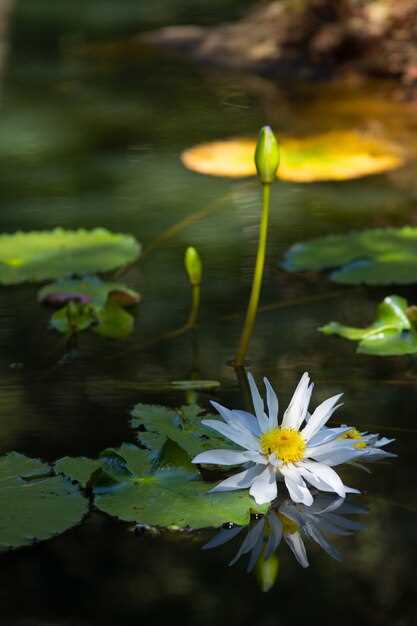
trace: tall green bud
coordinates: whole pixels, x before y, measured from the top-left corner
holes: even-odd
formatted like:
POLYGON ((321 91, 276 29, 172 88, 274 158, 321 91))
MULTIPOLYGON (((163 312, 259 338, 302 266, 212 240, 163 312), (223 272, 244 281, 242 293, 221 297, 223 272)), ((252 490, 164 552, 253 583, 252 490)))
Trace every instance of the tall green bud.
POLYGON ((200 286, 202 277, 202 262, 200 256, 195 248, 190 246, 186 250, 184 262, 188 277, 190 282, 193 287, 200 286))
POLYGON ((255 162, 259 179, 262 184, 270 184, 275 180, 277 171, 280 161, 280 152, 279 145, 274 134, 269 126, 263 126, 260 132, 255 152, 255 162))

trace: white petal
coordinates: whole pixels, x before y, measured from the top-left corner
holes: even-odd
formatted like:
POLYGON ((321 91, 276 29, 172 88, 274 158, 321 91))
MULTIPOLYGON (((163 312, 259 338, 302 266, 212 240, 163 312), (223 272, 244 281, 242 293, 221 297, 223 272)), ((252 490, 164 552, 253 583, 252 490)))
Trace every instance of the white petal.
POLYGON ((277 489, 276 476, 274 468, 268 465, 264 470, 253 482, 249 492, 254 498, 257 504, 264 504, 273 501, 277 495, 277 489))
POLYGON ((208 419, 206 420, 202 420, 202 424, 218 432, 235 443, 244 448, 251 450, 259 451, 260 447, 259 440, 247 431, 238 430, 220 421, 208 419))
POLYGON ((262 432, 268 431, 269 426, 269 422, 264 410, 264 403, 262 399, 254 379, 251 373, 247 371, 247 377, 249 384, 252 397, 255 413, 258 420, 259 426, 262 432))
POLYGON ((277 396, 272 386, 267 378, 264 378, 264 383, 266 388, 267 396, 267 400, 269 423, 269 429, 277 428, 278 424, 278 415, 279 405, 277 396))
POLYGON ((313 502, 313 498, 299 470, 293 465, 285 465, 280 468, 280 470, 284 477, 285 482, 291 498, 294 502, 301 503, 309 507, 313 502))
POLYGON ((261 433, 258 421, 255 415, 245 411, 241 410, 232 410, 232 419, 234 424, 238 421, 243 429, 245 429, 252 433, 254 436, 259 437, 261 433))
POLYGON ((342 481, 336 472, 329 466, 321 463, 309 461, 303 461, 298 464, 298 467, 304 478, 313 486, 322 491, 337 493, 341 498, 344 498, 346 494, 344 486, 342 481))
POLYGON ((310 379, 308 374, 304 373, 299 382, 287 409, 285 411, 282 423, 282 427, 291 428, 298 430, 307 414, 308 407, 311 396, 313 385, 309 386, 310 379))
POLYGON ((304 429, 303 428, 302 434, 307 442, 321 429, 331 416, 334 411, 337 407, 336 404, 337 402, 343 394, 339 394, 324 401, 316 408, 304 429))
POLYGON ((291 550, 299 563, 303 568, 307 568, 309 565, 305 547, 302 539, 299 532, 291 534, 285 534, 284 537, 291 550))
POLYGON ((351 429, 351 427, 347 426, 343 426, 335 428, 330 428, 323 426, 309 441, 309 447, 313 447, 319 445, 332 441, 351 429))
POLYGON ((214 401, 210 401, 212 405, 223 418, 228 425, 238 430, 248 431, 255 436, 260 436, 260 431, 256 417, 253 415, 244 411, 231 410, 214 401))
POLYGON ((354 448, 356 440, 346 440, 336 441, 338 440, 314 447, 307 447, 304 454, 306 458, 310 458, 330 466, 333 466, 344 463, 363 456, 363 449, 354 448))
POLYGON ((211 488, 210 492, 222 492, 229 491, 238 490, 250 487, 255 479, 265 468, 261 465, 255 465, 247 469, 224 480, 212 489, 211 488))
POLYGON ((224 449, 218 449, 202 452, 192 459, 193 464, 194 463, 223 465, 235 465, 248 462, 247 453, 243 452, 235 451, 224 449))

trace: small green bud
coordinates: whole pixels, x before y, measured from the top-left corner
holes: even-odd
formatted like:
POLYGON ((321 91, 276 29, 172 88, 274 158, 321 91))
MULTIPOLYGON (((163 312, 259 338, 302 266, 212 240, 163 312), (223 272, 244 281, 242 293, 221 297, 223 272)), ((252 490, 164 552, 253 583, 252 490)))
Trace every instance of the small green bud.
POLYGON ((187 248, 185 255, 185 266, 189 280, 192 286, 198 286, 201 284, 202 274, 202 262, 200 256, 195 248, 191 246, 187 248))
POLYGON ((271 184, 275 179, 280 160, 280 152, 279 145, 274 134, 269 126, 263 126, 260 132, 255 152, 255 160, 258 176, 262 184, 271 184))

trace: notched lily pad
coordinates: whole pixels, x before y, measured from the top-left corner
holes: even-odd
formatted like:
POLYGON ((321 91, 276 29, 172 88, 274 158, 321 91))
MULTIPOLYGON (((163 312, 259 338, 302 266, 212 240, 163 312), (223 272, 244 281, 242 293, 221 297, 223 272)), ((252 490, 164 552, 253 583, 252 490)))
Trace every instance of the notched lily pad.
POLYGON ((88 502, 81 494, 78 487, 62 476, 53 475, 50 467, 38 460, 29 458, 18 453, 12 452, 0 458, 0 551, 20 547, 50 538, 63 532, 80 522, 88 510, 88 502))
POLYGON ((360 341, 356 352, 367 354, 385 356, 391 356, 417 353, 417 335, 415 323, 413 319, 414 311, 408 307, 407 299, 394 295, 385 298, 383 302, 378 305, 376 320, 369 326, 365 328, 359 328, 346 326, 337 322, 331 322, 318 330, 329 335, 334 334, 355 341, 360 341))
MULTIPOLYGON (((382 138, 365 135, 354 130, 342 130, 298 138, 284 137, 280 139, 281 155, 281 163, 276 176, 283 180, 306 183, 315 181, 346 180, 383 172, 399 167, 405 161, 404 156, 399 147, 382 138)), ((180 157, 187 168, 204 174, 239 178, 256 175, 254 155, 257 140, 248 138, 231 138, 231 139, 198 145, 184 151, 180 157)))
POLYGON ((140 246, 133 236, 113 233, 103 228, 97 228, 93 230, 83 230, 69 231, 58 228, 51 231, 18 232, 14 234, 6 234, 0 235, 0 284, 16 284, 28 281, 39 281, 61 277, 74 274, 83 275, 88 273, 109 271, 132 262, 137 259, 140 253, 140 246))
POLYGON ((349 233, 345 235, 333 235, 294 245, 287 253, 283 266, 290 271, 300 271, 309 270, 313 271, 335 269, 330 275, 331 279, 339 283, 352 284, 362 283, 372 285, 399 284, 405 284, 417 282, 417 228, 407 226, 402 228, 373 229, 349 233))
POLYGON ((167 440, 173 441, 191 457, 209 449, 218 448, 224 448, 237 449, 230 441, 214 434, 212 430, 203 426, 200 420, 215 416, 207 415, 203 409, 195 404, 185 405, 177 409, 156 405, 136 404, 131 413, 132 417, 131 425, 137 432, 137 437, 139 442, 159 455, 167 440))

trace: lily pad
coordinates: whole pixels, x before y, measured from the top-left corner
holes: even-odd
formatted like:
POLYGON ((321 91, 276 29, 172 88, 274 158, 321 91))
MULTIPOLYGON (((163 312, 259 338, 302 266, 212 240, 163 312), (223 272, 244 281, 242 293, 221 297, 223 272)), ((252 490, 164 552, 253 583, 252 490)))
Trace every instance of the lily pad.
POLYGON ((310 270, 315 271, 336 268, 330 275, 331 279, 339 283, 350 284, 362 283, 371 285, 400 284, 417 283, 417 228, 407 226, 402 228, 375 229, 353 232, 343 235, 333 235, 294 245, 287 253, 283 266, 290 271, 310 270))
MULTIPOLYGON (((281 146, 281 163, 276 176, 282 180, 307 183, 316 181, 337 180, 346 180, 387 171, 401 166, 405 159, 399 147, 384 139, 366 135, 354 130, 341 130, 299 138, 283 137, 280 142, 281 146)), ((181 156, 182 161, 187 168, 204 174, 237 178, 257 175, 253 157, 257 139, 245 138, 231 138, 231 139, 198 145, 184 151, 181 156)))
POLYGON ((95 497, 94 503, 99 510, 127 522, 168 528, 195 528, 216 527, 228 522, 244 525, 249 522, 251 513, 265 513, 269 506, 258 506, 246 491, 212 494, 207 493, 214 485, 200 480, 196 468, 187 469, 175 467, 165 467, 153 472, 154 465, 148 452, 133 445, 123 444, 120 448, 105 450, 97 461, 82 458, 78 459, 63 458, 55 465, 56 471, 61 472, 84 485, 88 483, 92 486, 95 497))
POLYGON ((108 271, 132 262, 137 259, 140 253, 140 246, 133 236, 113 233, 101 227, 90 231, 84 230, 68 231, 58 228, 52 231, 18 232, 14 234, 6 234, 0 235, 0 284, 16 284, 28 281, 40 281, 75 274, 82 275, 99 271, 108 271))
POLYGON ((0 458, 0 550, 12 549, 31 544, 59 534, 79 523, 88 510, 88 502, 81 494, 78 487, 69 480, 61 476, 53 475, 49 466, 36 459, 31 459, 23 455, 13 452, 0 458))
POLYGON ((66 279, 60 280, 41 289, 38 294, 38 300, 52 305, 68 303, 54 313, 51 319, 51 326, 63 334, 70 335, 90 328, 98 334, 112 338, 123 338, 132 333, 134 325, 134 318, 121 307, 138 303, 140 299, 139 294, 119 283, 105 282, 94 276, 90 276, 82 279, 66 279))
POLYGON ((167 440, 173 441, 191 457, 209 449, 218 448, 236 448, 230 441, 214 434, 213 431, 201 424, 201 420, 209 418, 202 408, 195 404, 185 405, 176 410, 167 407, 155 405, 137 404, 131 412, 132 417, 131 425, 137 432, 138 441, 155 453, 159 454, 167 440))
POLYGON ((217 527, 227 522, 244 525, 249 522, 251 512, 266 512, 267 506, 259 507, 246 491, 208 494, 213 485, 199 480, 190 480, 189 473, 167 469, 148 476, 135 477, 130 484, 119 490, 103 495, 96 496, 95 504, 102 511, 125 521, 161 527, 195 528, 217 527))
POLYGON ((53 283, 47 285, 38 291, 38 298, 39 302, 54 306, 61 305, 70 301, 75 301, 85 304, 91 304, 97 307, 104 307, 108 300, 110 299, 126 306, 138 303, 140 299, 140 295, 135 291, 120 283, 102 281, 101 279, 94 275, 85 277, 78 279, 61 279, 53 283))
POLYGON ((385 298, 383 302, 378 305, 376 320, 369 326, 363 329, 343 325, 333 321, 319 329, 325 334, 335 334, 350 340, 359 341, 357 352, 374 355, 387 356, 410 354, 417 353, 417 335, 416 328, 411 318, 413 314, 404 298, 394 295, 385 298))

